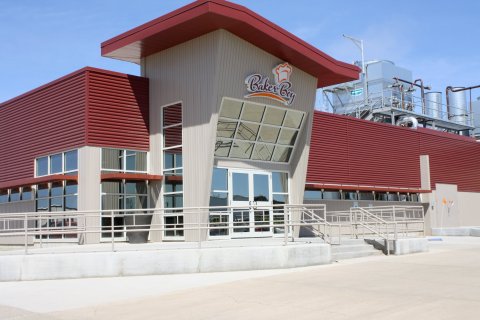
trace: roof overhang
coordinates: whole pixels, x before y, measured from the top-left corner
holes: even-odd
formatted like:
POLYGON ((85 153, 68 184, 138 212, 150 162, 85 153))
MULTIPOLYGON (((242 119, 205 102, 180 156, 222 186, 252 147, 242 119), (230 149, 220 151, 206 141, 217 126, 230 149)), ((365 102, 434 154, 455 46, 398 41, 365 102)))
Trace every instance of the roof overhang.
POLYGON ((219 29, 224 29, 252 44, 308 73, 318 79, 317 87, 322 87, 358 79, 360 70, 357 66, 338 61, 292 34, 250 10, 242 6, 222 0, 199 0, 135 28, 102 43, 101 48, 102 56, 133 62, 139 64, 142 58, 153 54, 219 29))

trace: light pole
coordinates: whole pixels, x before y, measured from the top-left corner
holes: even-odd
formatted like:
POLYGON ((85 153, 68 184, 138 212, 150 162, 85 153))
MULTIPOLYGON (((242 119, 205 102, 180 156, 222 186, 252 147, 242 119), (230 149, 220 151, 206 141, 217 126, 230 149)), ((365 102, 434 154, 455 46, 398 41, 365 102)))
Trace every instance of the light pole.
POLYGON ((368 104, 368 99, 367 80, 367 76, 365 67, 364 52, 363 40, 357 39, 347 35, 343 34, 343 37, 348 39, 352 41, 357 47, 361 52, 362 73, 363 77, 362 76, 363 81, 363 85, 364 105, 367 106, 368 104))

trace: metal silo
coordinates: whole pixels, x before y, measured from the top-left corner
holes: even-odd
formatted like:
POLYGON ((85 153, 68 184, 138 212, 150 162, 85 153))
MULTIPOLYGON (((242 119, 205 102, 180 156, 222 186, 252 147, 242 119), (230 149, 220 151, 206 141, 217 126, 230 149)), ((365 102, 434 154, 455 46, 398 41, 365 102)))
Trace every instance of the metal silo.
POLYGON ((463 87, 453 87, 452 90, 447 90, 447 105, 449 116, 449 120, 462 124, 467 124, 467 117, 468 113, 467 110, 467 105, 466 92, 462 91, 454 92, 454 91, 459 89, 463 89, 463 87))
POLYGON ((426 93, 425 94, 425 102, 427 115, 428 115, 435 118, 439 118, 439 119, 443 118, 444 112, 442 109, 442 93, 440 92, 428 92, 426 93))

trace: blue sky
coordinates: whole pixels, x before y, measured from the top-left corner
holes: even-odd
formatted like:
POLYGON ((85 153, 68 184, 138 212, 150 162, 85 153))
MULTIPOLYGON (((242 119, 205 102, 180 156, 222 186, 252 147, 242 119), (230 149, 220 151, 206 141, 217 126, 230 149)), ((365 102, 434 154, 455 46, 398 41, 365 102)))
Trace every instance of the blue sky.
MULTIPOLYGON (((353 44, 342 37, 344 33, 364 40, 366 60, 377 59, 392 60, 399 66, 412 70, 414 78, 421 78, 436 91, 444 91, 446 86, 471 86, 480 84, 480 0, 450 2, 444 1, 353 1, 279 0, 273 1, 235 0, 298 36, 337 59, 349 62, 360 59, 360 52, 353 44)), ((2 42, 0 53, 1 78, 0 93, 0 102, 11 98, 85 66, 90 66, 134 74, 140 73, 137 65, 100 57, 100 43, 112 37, 191 2, 187 0, 41 0, 0 0, 0 38, 2 42)), ((480 96, 480 91, 473 91, 474 97, 480 96)))

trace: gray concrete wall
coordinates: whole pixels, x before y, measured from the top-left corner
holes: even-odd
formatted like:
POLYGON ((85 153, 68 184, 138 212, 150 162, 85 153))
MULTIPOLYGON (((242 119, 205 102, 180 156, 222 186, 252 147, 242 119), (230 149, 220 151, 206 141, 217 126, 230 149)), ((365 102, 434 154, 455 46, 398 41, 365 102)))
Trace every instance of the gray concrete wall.
POLYGON ((31 212, 35 212, 35 200, 32 200, 28 201, 21 201, 6 203, 0 204, 0 215, 3 213, 14 213, 31 212))
POLYGON ((285 246, 263 246, 253 247, 194 249, 170 250, 159 250, 116 252, 65 253, 20 255, 6 255, 0 256, 0 281, 41 280, 55 279, 128 276, 207 272, 216 272, 289 268, 327 264, 331 263, 331 245, 314 243, 285 246))
MULTIPOLYGON (((24 227, 24 222, 20 220, 18 221, 2 221, 1 215, 10 213, 35 212, 35 200, 28 201, 22 201, 0 204, 0 245, 21 245, 25 243, 25 236, 2 236, 2 230, 5 228, 11 228, 20 229, 24 227), (3 225, 8 223, 8 226, 3 225)), ((27 242, 32 245, 33 242, 33 237, 28 237, 27 242)), ((33 226, 34 222, 32 220, 26 225, 33 226)))

